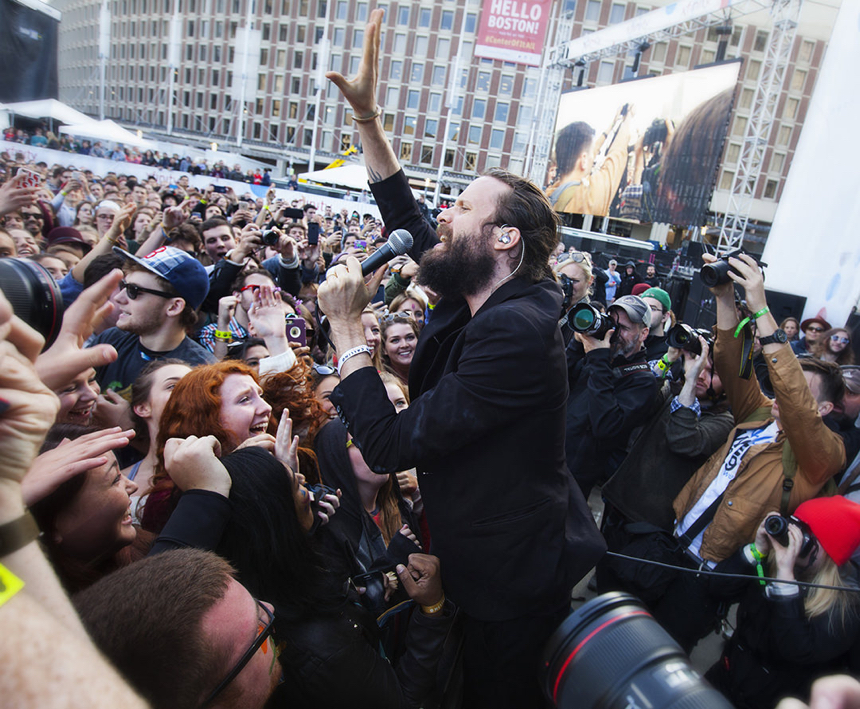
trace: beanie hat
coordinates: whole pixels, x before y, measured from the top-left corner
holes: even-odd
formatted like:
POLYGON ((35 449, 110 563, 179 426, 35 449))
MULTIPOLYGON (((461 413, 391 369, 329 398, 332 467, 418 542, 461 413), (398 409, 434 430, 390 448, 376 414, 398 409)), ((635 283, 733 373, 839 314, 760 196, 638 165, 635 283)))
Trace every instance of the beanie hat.
POLYGON ((663 305, 665 311, 670 311, 672 306, 671 298, 666 290, 656 287, 650 287, 641 294, 641 298, 650 297, 656 299, 663 305))
POLYGON ((641 297, 644 292, 650 288, 649 284, 642 282, 637 284, 633 286, 631 293, 633 295, 639 296, 641 297))
POLYGON ((795 517, 808 525, 823 548, 838 566, 845 564, 860 544, 860 505, 841 496, 815 498, 802 503, 794 513, 795 517))

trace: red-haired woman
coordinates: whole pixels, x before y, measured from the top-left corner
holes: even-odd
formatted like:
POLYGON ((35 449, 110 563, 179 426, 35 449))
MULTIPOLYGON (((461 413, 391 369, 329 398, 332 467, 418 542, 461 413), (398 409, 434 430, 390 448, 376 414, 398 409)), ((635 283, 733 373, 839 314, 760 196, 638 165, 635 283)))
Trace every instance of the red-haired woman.
POLYGON ((168 439, 212 435, 219 441, 222 455, 247 446, 260 446, 268 450, 292 470, 297 472, 296 453, 298 439, 292 437, 292 425, 287 411, 281 416, 276 436, 269 434, 272 407, 265 401, 255 372, 245 364, 237 361, 227 360, 194 369, 177 382, 163 412, 157 440, 157 458, 153 490, 144 507, 142 521, 144 528, 158 532, 164 526, 175 504, 174 486, 167 473, 164 463, 164 446, 168 439))

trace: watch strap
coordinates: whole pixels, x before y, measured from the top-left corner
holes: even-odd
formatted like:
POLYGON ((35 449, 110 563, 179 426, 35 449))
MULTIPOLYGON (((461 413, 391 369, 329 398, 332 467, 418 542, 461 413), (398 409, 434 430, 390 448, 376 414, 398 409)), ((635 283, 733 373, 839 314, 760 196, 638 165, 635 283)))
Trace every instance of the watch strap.
POLYGON ((22 548, 39 537, 40 531, 38 525, 28 509, 23 515, 10 522, 0 525, 0 558, 8 555, 22 548))
POLYGON ((787 334, 781 329, 777 329, 772 335, 761 337, 759 341, 762 346, 770 344, 785 344, 788 340, 787 334))

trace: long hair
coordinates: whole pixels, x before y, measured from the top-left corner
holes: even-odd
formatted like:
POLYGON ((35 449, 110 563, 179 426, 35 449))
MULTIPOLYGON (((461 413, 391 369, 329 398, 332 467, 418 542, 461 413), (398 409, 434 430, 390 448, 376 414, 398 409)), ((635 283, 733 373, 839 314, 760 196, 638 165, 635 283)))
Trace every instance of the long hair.
POLYGON ((143 509, 143 522, 146 529, 160 531, 170 513, 164 507, 165 500, 174 497, 175 486, 167 473, 164 461, 164 447, 169 438, 186 438, 191 435, 200 436, 215 435, 225 453, 231 437, 220 422, 221 404, 221 388, 226 378, 232 374, 246 375, 258 381, 256 373, 243 362, 226 360, 218 363, 195 368, 178 382, 164 409, 156 442, 156 459, 152 490, 143 509))
POLYGON ((514 276, 533 282, 552 277, 549 261, 550 256, 558 244, 558 230, 560 219, 553 209, 546 195, 531 181, 500 168, 493 168, 483 173, 498 180, 511 187, 511 191, 500 198, 497 204, 494 223, 505 224, 515 227, 520 231, 523 252, 519 249, 514 249, 511 257, 513 265, 518 264, 522 255, 522 263, 514 276))
POLYGON ((416 337, 419 338, 421 333, 421 329, 411 313, 391 313, 380 320, 380 333, 381 337, 380 350, 380 359, 385 370, 393 374, 397 374, 392 367, 390 359, 386 351, 386 344, 388 336, 388 332, 391 327, 397 325, 409 325, 416 337))
POLYGON ((336 605, 339 598, 324 569, 324 562, 316 550, 313 539, 301 526, 293 497, 294 482, 290 473, 273 455, 261 448, 249 447, 225 456, 222 460, 233 482, 230 493, 231 513, 216 551, 236 568, 238 579, 257 597, 266 599, 274 604, 279 614, 317 613, 319 609, 336 605))
POLYGON ((147 364, 140 373, 132 385, 130 407, 130 416, 135 432, 137 441, 147 440, 149 435, 147 423, 135 412, 135 408, 148 402, 151 394, 156 372, 165 366, 174 365, 188 366, 187 362, 176 358, 155 360, 147 364))
POLYGON ((844 328, 831 328, 822 334, 820 340, 809 348, 815 358, 820 358, 826 353, 835 357, 835 363, 840 366, 854 364, 855 360, 851 342, 851 333, 844 328), (830 346, 830 337, 840 333, 844 333, 848 336, 849 342, 847 346, 838 354, 834 353, 830 346))

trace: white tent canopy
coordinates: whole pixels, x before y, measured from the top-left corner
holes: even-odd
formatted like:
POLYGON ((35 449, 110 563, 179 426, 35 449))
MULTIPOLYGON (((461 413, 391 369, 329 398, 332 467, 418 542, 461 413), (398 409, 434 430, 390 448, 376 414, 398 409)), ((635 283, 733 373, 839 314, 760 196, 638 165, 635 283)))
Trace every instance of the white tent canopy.
POLYGON ((368 177, 366 167, 361 164, 349 164, 335 168, 318 170, 298 175, 299 180, 339 186, 357 190, 368 190, 368 177))
POLYGON ((34 118, 50 118, 65 123, 85 123, 92 120, 84 114, 70 107, 55 99, 40 100, 5 104, 0 104, 0 109, 18 115, 34 118))
POLYGON ((91 138, 95 140, 116 143, 148 149, 155 149, 157 144, 139 137, 134 133, 123 128, 112 120, 95 121, 91 119, 78 124, 62 126, 59 131, 78 137, 91 138))

